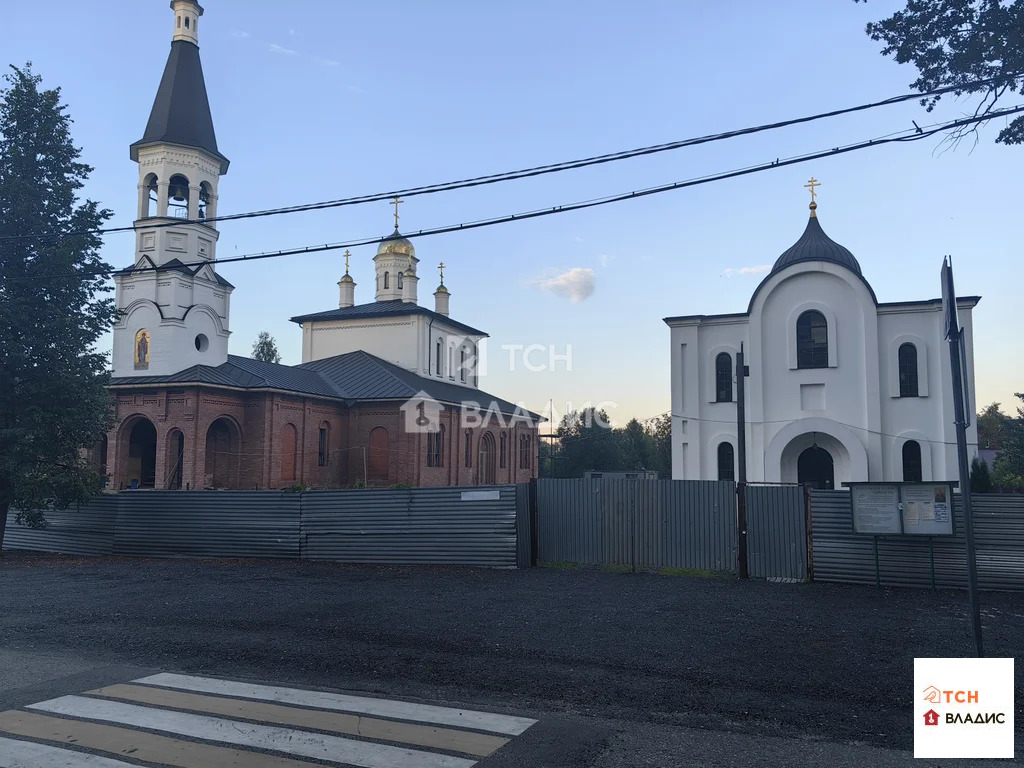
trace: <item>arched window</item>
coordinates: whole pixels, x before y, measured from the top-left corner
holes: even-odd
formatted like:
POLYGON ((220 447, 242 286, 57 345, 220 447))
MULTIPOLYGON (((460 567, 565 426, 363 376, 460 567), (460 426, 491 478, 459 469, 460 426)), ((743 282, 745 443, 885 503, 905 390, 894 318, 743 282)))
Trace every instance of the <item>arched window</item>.
POLYGON ((500 443, 499 458, 499 466, 503 469, 507 467, 508 439, 507 433, 503 431, 500 435, 499 445, 500 443))
POLYGON ((797 340, 797 368, 828 368, 828 335, 827 322, 823 314, 816 310, 810 310, 801 314, 798 319, 796 328, 797 340))
POLYGON ((908 342, 901 345, 898 350, 899 389, 901 397, 919 397, 918 371, 918 355, 916 345, 908 342))
POLYGON ((437 432, 432 432, 427 434, 427 467, 443 467, 443 461, 444 427, 442 424, 437 432))
POLYGON ((717 451, 718 473, 718 480, 723 481, 731 481, 735 480, 735 460, 734 449, 731 443, 723 442, 719 444, 717 451))
POLYGON ((330 424, 326 421, 320 423, 318 439, 318 466, 323 467, 327 466, 329 461, 330 424))
POLYGON ((460 364, 459 368, 460 372, 460 380, 465 383, 466 379, 466 365, 467 353, 465 348, 460 349, 460 364))
POLYGON ((436 345, 436 375, 440 377, 443 375, 443 342, 441 338, 438 338, 436 345))
POLYGON ((495 460, 495 446, 493 437, 490 432, 485 432, 481 437, 479 444, 479 470, 478 481, 482 484, 492 484, 496 481, 495 460))
POLYGON ((455 364, 455 345, 450 343, 449 348, 448 375, 450 379, 454 379, 456 367, 455 364))
POLYGON ((181 24, 182 20, 181 16, 178 16, 177 19, 177 27, 180 28, 181 28, 181 24))
POLYGON ((403 288, 403 274, 401 270, 396 274, 396 286, 399 290, 403 288))
POLYGON ((190 28, 190 17, 186 16, 185 19, 185 27, 186 29, 190 28))
POLYGON ((383 287, 385 290, 389 289, 389 272, 385 271, 383 278, 383 287))
POLYGON ((921 447, 917 441, 909 440, 903 444, 902 452, 903 478, 904 482, 921 482, 923 478, 921 447))
POLYGON ((732 358, 729 353, 724 352, 717 355, 715 360, 716 402, 732 402, 733 398, 733 389, 732 358))
POLYGON ((470 430, 466 430, 465 435, 465 447, 464 464, 466 468, 470 468, 472 465, 472 433, 470 430))

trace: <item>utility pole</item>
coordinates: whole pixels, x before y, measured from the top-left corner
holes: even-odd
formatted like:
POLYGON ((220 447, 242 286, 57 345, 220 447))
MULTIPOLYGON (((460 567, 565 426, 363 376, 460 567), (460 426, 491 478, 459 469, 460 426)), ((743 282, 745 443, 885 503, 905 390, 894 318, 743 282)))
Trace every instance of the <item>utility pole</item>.
POLYGON ((966 391, 964 369, 966 365, 965 348, 962 342, 962 331, 958 319, 951 260, 946 258, 941 271, 945 333, 949 343, 949 349, 958 459, 959 483, 965 530, 969 600, 977 657, 983 657, 983 643, 978 592, 977 574, 971 498, 970 475, 966 434, 967 423, 965 399, 966 391))
POLYGON ((745 365, 744 348, 742 342, 736 361, 737 405, 737 519, 738 541, 738 571, 740 579, 748 579, 746 493, 746 457, 745 378, 749 376, 749 367, 745 365))

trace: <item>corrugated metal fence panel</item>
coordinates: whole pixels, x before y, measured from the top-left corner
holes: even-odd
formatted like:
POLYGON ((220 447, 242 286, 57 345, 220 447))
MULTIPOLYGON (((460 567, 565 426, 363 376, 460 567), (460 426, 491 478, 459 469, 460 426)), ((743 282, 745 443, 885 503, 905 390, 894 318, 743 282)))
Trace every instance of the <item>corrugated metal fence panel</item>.
POLYGON ((26 550, 79 555, 111 555, 113 550, 114 530, 118 506, 118 497, 114 495, 103 495, 92 499, 89 503, 80 505, 67 510, 46 512, 45 516, 48 524, 45 529, 34 529, 14 523, 16 515, 13 510, 9 512, 3 549, 12 550, 26 550))
POLYGON ((517 485, 461 488, 426 488, 399 490, 387 489, 306 492, 302 496, 303 557, 357 563, 403 564, 455 564, 513 568, 516 564, 516 527, 517 485), (488 493, 497 493, 498 499, 479 498, 488 493))
POLYGON ((518 568, 529 568, 532 564, 532 523, 530 513, 530 484, 517 484, 516 489, 516 529, 517 541, 516 564, 518 568))
POLYGON ((807 578, 807 562, 806 517, 803 486, 761 485, 750 485, 746 487, 749 574, 753 577, 802 581, 807 578))
POLYGON ((663 566, 674 568, 729 572, 736 572, 737 546, 735 484, 727 481, 655 480, 659 487, 660 504, 665 514, 665 543, 663 566))
POLYGON ((249 491, 140 491, 119 493, 120 507, 114 540, 114 555, 159 556, 299 558, 299 492, 249 491))
MULTIPOLYGON (((811 501, 814 576, 816 580, 867 584, 887 586, 930 587, 966 587, 966 552, 962 508, 959 494, 954 496, 954 537, 917 537, 901 536, 879 537, 877 544, 877 575, 874 537, 853 532, 850 495, 849 491, 813 491, 811 501)), ((1024 589, 1024 498, 1011 495, 974 495, 972 499, 975 524, 975 543, 980 587, 987 589, 1024 589)))
POLYGON ((539 560, 543 561, 626 565, 651 568, 665 567, 725 571, 735 570, 735 485, 729 482, 604 479, 544 479, 538 481, 539 560))

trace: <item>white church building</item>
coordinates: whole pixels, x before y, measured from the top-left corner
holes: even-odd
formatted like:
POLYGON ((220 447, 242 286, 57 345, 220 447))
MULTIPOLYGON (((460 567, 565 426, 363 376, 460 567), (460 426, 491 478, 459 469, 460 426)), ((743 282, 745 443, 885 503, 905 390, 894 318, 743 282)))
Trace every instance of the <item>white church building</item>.
MULTIPOLYGON (((809 483, 819 488, 841 488, 844 482, 954 479, 957 475, 956 444, 948 347, 944 337, 941 299, 880 303, 852 252, 827 237, 820 224, 812 197, 810 218, 802 237, 776 260, 772 269, 754 291, 746 311, 730 314, 665 317, 671 336, 672 469, 674 479, 735 480, 737 461, 736 358, 742 346, 749 375, 746 379, 747 480, 809 483)), ((971 413, 975 412, 972 313, 981 297, 958 297, 958 313, 964 332, 971 413)), ((972 425, 967 432, 971 452, 977 452, 977 428, 972 425)), ((933 280, 939 286, 938 265, 933 280)))

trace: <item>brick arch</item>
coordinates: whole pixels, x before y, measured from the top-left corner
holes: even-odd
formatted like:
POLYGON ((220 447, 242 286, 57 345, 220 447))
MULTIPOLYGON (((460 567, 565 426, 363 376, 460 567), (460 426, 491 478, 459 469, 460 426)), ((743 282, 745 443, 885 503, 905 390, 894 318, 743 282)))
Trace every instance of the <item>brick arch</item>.
POLYGON ((226 415, 221 415, 212 421, 206 433, 203 486, 215 488, 237 488, 239 484, 240 462, 240 449, 242 441, 242 431, 235 419, 226 415))
POLYGON ((156 483, 157 430, 155 424, 144 414, 132 414, 123 421, 117 435, 118 463, 116 481, 119 487, 154 488, 156 483))

